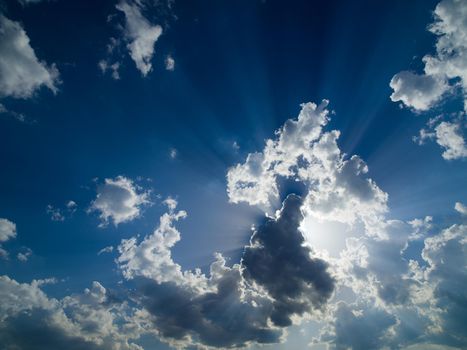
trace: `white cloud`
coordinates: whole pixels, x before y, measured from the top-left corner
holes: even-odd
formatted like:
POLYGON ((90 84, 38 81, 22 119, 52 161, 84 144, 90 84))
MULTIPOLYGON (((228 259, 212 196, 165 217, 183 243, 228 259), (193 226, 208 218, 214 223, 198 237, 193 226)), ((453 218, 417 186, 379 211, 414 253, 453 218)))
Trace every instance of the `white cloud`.
POLYGON ((175 61, 171 55, 167 55, 165 61, 165 66, 166 70, 173 71, 174 71, 175 67, 175 61))
POLYGON ((463 215, 467 215, 467 206, 460 202, 456 202, 454 207, 456 211, 463 215))
POLYGON ((106 226, 110 220, 117 226, 118 224, 130 221, 140 216, 141 212, 142 206, 150 204, 149 197, 149 191, 144 191, 130 179, 122 176, 118 176, 114 179, 105 179, 103 184, 98 185, 96 198, 91 204, 90 211, 97 211, 101 220, 100 226, 106 226))
POLYGON ((407 106, 419 111, 426 111, 433 107, 449 89, 447 82, 442 78, 438 76, 426 75, 419 75, 409 71, 404 71, 397 74, 391 79, 390 86, 394 91, 390 97, 393 102, 397 102, 400 101, 407 106))
MULTIPOLYGON (((442 101, 444 96, 454 95, 460 92, 464 102, 464 110, 460 113, 465 117, 467 110, 467 54, 467 23, 465 19, 467 15, 467 3, 462 0, 443 0, 436 7, 434 13, 435 21, 429 26, 429 30, 436 35, 436 51, 434 55, 427 55, 423 56, 424 73, 420 74, 408 71, 403 71, 395 75, 389 84, 393 90, 391 100, 395 102, 400 101, 406 106, 418 111, 427 111, 442 101)), ((463 158, 467 157, 467 148, 462 132, 466 124, 462 122, 445 121, 435 125, 429 125, 433 132, 422 129, 419 136, 414 140, 420 144, 427 139, 435 139, 438 144, 445 149, 442 155, 447 160, 463 158)))
POLYGON ((169 155, 171 159, 173 159, 177 158, 178 154, 178 153, 177 149, 173 148, 171 148, 169 152, 169 155))
POLYGON ((103 74, 104 74, 108 71, 110 71, 113 79, 118 80, 120 79, 120 75, 119 71, 120 67, 120 62, 109 63, 107 60, 103 60, 99 61, 98 65, 103 74))
POLYGON ((110 253, 113 252, 114 248, 113 246, 108 246, 103 248, 96 254, 99 255, 106 253, 110 253))
POLYGON ((130 1, 123 0, 115 7, 124 13, 126 20, 124 28, 124 35, 127 42, 127 47, 133 60, 143 76, 146 76, 151 71, 152 67, 151 61, 154 54, 154 45, 162 33, 162 27, 159 25, 153 25, 142 15, 143 4, 139 1, 130 1))
POLYGON ((52 221, 64 221, 65 219, 65 218, 61 212, 60 209, 56 208, 49 204, 46 209, 47 214, 49 214, 52 221))
POLYGON ((30 256, 32 256, 33 253, 31 249, 29 248, 24 248, 23 251, 18 253, 17 255, 17 259, 22 262, 27 262, 30 256))
POLYGON ((12 222, 7 219, 1 218, 0 221, 0 242, 5 242, 9 240, 10 239, 15 238, 17 233, 16 230, 16 224, 12 222))
MULTIPOLYGON (((286 121, 285 126, 277 131, 275 139, 267 140, 263 151, 249 154, 245 162, 230 169, 227 176, 229 197, 232 202, 244 201, 252 205, 261 205, 269 212, 282 189, 279 179, 284 178, 302 183, 305 189, 305 199, 302 209, 305 216, 301 226, 306 238, 310 234, 324 235, 329 240, 335 239, 332 232, 327 232, 325 223, 341 222, 347 225, 344 247, 336 257, 330 258, 325 250, 318 253, 325 256, 336 278, 337 288, 328 310, 321 333, 314 343, 326 343, 332 348, 397 348, 420 344, 441 344, 465 347, 467 340, 460 330, 466 325, 460 315, 464 314, 465 297, 462 293, 467 261, 465 226, 455 225, 435 235, 436 226, 431 216, 406 222, 386 219, 388 196, 368 176, 368 166, 357 156, 345 156, 337 145, 339 131, 325 131, 320 112, 330 118, 325 106, 320 108, 313 104, 304 104, 312 107, 305 113, 301 112, 301 118, 286 121), (421 252, 421 262, 408 259, 406 255, 409 247, 413 253, 415 241, 423 241, 425 248, 421 252), (301 134, 299 125, 311 125, 314 119, 318 126, 314 131, 301 134), (314 223, 312 233, 307 223, 310 219, 314 223)), ((429 123, 430 128, 442 124, 437 118, 429 123)))
POLYGON ((47 205, 46 209, 46 213, 50 215, 50 219, 53 221, 64 221, 65 219, 70 217, 76 212, 77 208, 77 205, 72 199, 65 204, 65 208, 61 209, 53 206, 52 204, 47 205))
POLYGON ((45 62, 41 62, 37 57, 33 49, 30 45, 30 40, 20 23, 11 20, 0 14, 0 97, 29 98, 37 91, 44 86, 56 93, 59 82, 59 73, 54 65, 48 66, 45 62))
POLYGON ((467 145, 463 136, 461 132, 462 128, 460 124, 449 122, 442 122, 435 127, 436 141, 444 150, 442 157, 447 160, 459 159, 467 157, 467 145))
POLYGON ((304 103, 297 119, 290 119, 285 122, 283 127, 276 132, 276 138, 267 140, 263 151, 249 154, 245 162, 229 169, 227 177, 229 201, 236 203, 243 201, 253 205, 259 205, 269 212, 275 207, 279 196, 278 180, 285 178, 303 183, 307 191, 304 207, 308 214, 319 220, 331 219, 345 223, 354 223, 359 219, 372 229, 367 232, 374 235, 378 231, 376 225, 380 218, 387 210, 387 195, 367 175, 368 169, 365 163, 357 156, 348 157, 342 153, 337 144, 340 133, 336 130, 324 132, 323 128, 329 120, 328 101, 324 101, 318 106, 313 103, 304 103))
MULTIPOLYGON (((142 242, 138 243, 135 237, 128 239, 122 241, 118 248, 120 255, 117 260, 124 276, 128 279, 134 278, 136 276, 142 276, 153 279, 159 283, 166 282, 173 282, 179 284, 184 283, 186 277, 182 271, 181 266, 177 264, 172 260, 171 249, 180 239, 180 233, 174 226, 175 222, 186 217, 186 211, 176 211, 177 202, 173 199, 168 198, 165 202, 169 209, 169 212, 164 214, 160 219, 159 225, 153 234, 146 236, 142 242)), ((195 280, 200 276, 193 276, 195 280)))

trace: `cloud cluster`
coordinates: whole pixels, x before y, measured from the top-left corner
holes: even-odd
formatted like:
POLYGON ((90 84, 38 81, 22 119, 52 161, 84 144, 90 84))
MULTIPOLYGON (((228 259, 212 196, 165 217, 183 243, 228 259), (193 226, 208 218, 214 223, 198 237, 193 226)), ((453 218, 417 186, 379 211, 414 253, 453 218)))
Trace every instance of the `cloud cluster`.
POLYGON ((246 246, 241 262, 229 268, 221 254, 216 254, 216 260, 211 264, 209 277, 199 271, 185 271, 172 259, 171 249, 180 239, 180 233, 173 225, 178 220, 186 216, 185 211, 176 211, 176 202, 172 199, 166 201, 170 211, 161 217, 158 228, 139 243, 133 238, 123 241, 119 247, 120 256, 117 260, 125 278, 138 280, 141 306, 150 314, 149 318, 161 338, 173 345, 182 347, 194 344, 225 348, 244 346, 250 343, 278 343, 283 335, 282 328, 291 325, 292 319, 299 320, 301 316, 313 314, 313 309, 324 309, 327 300, 331 297, 334 287, 334 281, 328 271, 326 262, 313 256, 311 249, 305 245, 303 236, 299 229, 301 218, 301 198, 292 194, 284 202, 283 207, 274 218, 269 218, 253 232, 250 244, 246 246))
POLYGON ((123 176, 118 176, 113 179, 106 178, 103 184, 98 185, 96 198, 92 201, 89 211, 98 211, 101 222, 100 227, 106 226, 111 220, 117 226, 118 224, 130 221, 140 216, 142 208, 142 206, 150 204, 149 197, 149 191, 144 191, 130 179, 123 176))
POLYGON ((0 14, 0 97, 29 98, 42 87, 46 87, 55 93, 58 91, 57 85, 59 84, 59 72, 54 65, 49 65, 39 60, 30 44, 30 40, 28 36, 20 23, 11 20, 0 14))
POLYGON ((319 106, 313 103, 304 103, 297 119, 288 119, 283 127, 276 132, 276 138, 267 140, 263 151, 249 154, 245 162, 230 168, 227 175, 228 192, 229 200, 235 203, 244 201, 251 205, 259 205, 268 211, 275 207, 279 196, 278 182, 282 177, 303 183, 308 191, 304 200, 304 210, 311 216, 319 220, 331 219, 350 224, 362 219, 371 234, 378 234, 376 227, 381 217, 387 210, 387 195, 367 176, 368 168, 362 159, 355 155, 349 158, 339 150, 337 142, 340 132, 335 130, 327 131, 323 129, 329 119, 328 101, 324 100, 319 106))
MULTIPOLYGON (((430 137, 435 139, 438 144, 445 149, 443 156, 446 160, 467 158, 467 147, 463 132, 466 126, 467 100, 467 52, 467 23, 465 19, 467 15, 467 3, 462 0, 443 0, 436 7, 434 12, 435 20, 429 27, 430 31, 437 36, 435 55, 427 55, 423 57, 424 71, 421 75, 410 71, 403 71, 395 75, 389 83, 393 91, 390 97, 393 102, 400 102, 418 112, 427 111, 431 109, 441 102, 445 96, 452 95, 459 93, 463 96, 464 104, 464 110, 456 120, 446 121, 430 126, 434 130, 430 137)), ((427 130, 421 130, 426 134, 427 130)))
MULTIPOLYGON (((41 282, 21 284, 6 277, 0 279, 1 314, 7 315, 0 322, 0 342, 29 349, 42 340, 51 348, 139 349, 138 340, 142 336, 154 336, 176 348, 231 348, 285 341, 287 327, 312 318, 321 328, 311 344, 319 343, 338 349, 364 349, 403 348, 412 349, 463 348, 467 346, 465 331, 467 263, 467 225, 455 224, 441 229, 431 216, 407 221, 386 218, 388 197, 368 175, 369 169, 360 157, 344 155, 337 144, 339 131, 324 129, 331 115, 324 100, 319 106, 313 103, 303 104, 298 118, 287 120, 274 139, 267 140, 263 151, 248 154, 246 161, 231 168, 227 173, 229 199, 234 202, 242 201, 262 207, 268 214, 254 229, 239 262, 229 267, 222 254, 215 254, 215 259, 204 274, 201 269, 185 270, 173 259, 172 250, 182 237, 175 224, 187 216, 185 211, 177 209, 178 202, 170 197, 164 201, 168 209, 161 217, 155 231, 142 238, 134 237, 120 241, 116 262, 125 280, 133 286, 119 301, 97 283, 83 293, 58 300, 47 297, 40 289, 41 282), (328 222, 337 222, 347 230, 342 250, 334 257, 310 244, 310 237, 317 234, 333 240, 333 233, 322 230, 328 222), (304 194, 288 194, 280 205, 283 179, 303 183, 304 194), (47 339, 33 338, 47 334, 47 339), (310 218, 317 224, 310 227, 310 218)), ((110 220, 117 224, 137 217, 148 195, 128 178, 107 179, 98 188, 98 196, 91 206, 100 212, 104 224, 110 220)), ((461 214, 464 207, 459 203, 455 207, 461 214)), ((108 246, 100 252, 109 252, 114 249, 108 246)))
POLYGON ((132 314, 132 310, 125 304, 113 304, 107 290, 98 282, 93 282, 92 288, 85 290, 83 294, 68 296, 60 300, 48 297, 41 289, 42 285, 53 282, 53 280, 35 280, 30 283, 20 283, 6 276, 0 276, 0 298, 2 302, 0 306, 0 342, 5 349, 89 349, 112 350, 141 350, 141 347, 131 342, 132 337, 139 337, 138 330, 133 323, 129 323, 127 317, 132 314))
MULTIPOLYGON (((335 258, 327 258, 328 264, 335 277, 335 292, 331 300, 327 302, 327 311, 322 319, 323 325, 320 336, 313 343, 324 343, 332 348, 374 349, 416 346, 423 348, 440 345, 444 346, 465 347, 467 343, 460 330, 466 323, 460 316, 464 311, 465 294, 461 285, 467 281, 465 274, 467 257, 464 225, 455 225, 437 233, 432 216, 406 222, 386 219, 388 196, 369 178, 367 165, 357 156, 346 157, 336 144, 340 132, 324 130, 330 114, 325 100, 320 106, 310 103, 304 104, 298 118, 288 120, 276 133, 276 138, 267 140, 263 151, 249 154, 245 162, 231 168, 227 176, 229 197, 232 202, 242 201, 271 210, 281 192, 281 178, 303 183, 305 190, 303 205, 304 220, 300 220, 302 229, 307 230, 309 220, 316 222, 315 229, 320 227, 320 223, 339 222, 348 226, 343 249, 335 258), (407 258, 407 251, 421 243, 425 244, 419 260, 407 258)), ((280 278, 282 267, 275 267, 276 275, 269 276, 261 269, 262 263, 255 263, 259 276, 267 281, 271 277, 278 277, 271 283, 270 290, 281 289, 281 282, 290 278, 280 278)), ((279 238, 275 237, 276 247, 267 251, 279 256, 284 248, 279 238)), ((259 251, 267 247, 264 241, 258 240, 259 251)), ((268 261, 268 255, 264 253, 260 260, 268 261)), ((286 308, 279 314, 287 316, 286 308)), ((266 282, 263 287, 268 290, 269 286, 266 282)), ((328 256, 323 250, 321 256, 328 256)))

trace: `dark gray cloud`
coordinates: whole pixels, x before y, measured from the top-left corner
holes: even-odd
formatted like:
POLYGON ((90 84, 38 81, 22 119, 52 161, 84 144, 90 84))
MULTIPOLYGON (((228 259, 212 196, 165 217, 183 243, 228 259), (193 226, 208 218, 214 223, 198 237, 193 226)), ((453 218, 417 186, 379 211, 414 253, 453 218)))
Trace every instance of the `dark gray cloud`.
POLYGON ((321 308, 330 297, 334 289, 334 281, 327 269, 327 263, 323 260, 316 258, 312 258, 312 252, 310 247, 306 246, 304 238, 299 229, 303 216, 300 209, 302 202, 301 197, 294 195, 289 195, 284 202, 280 216, 276 219, 270 219, 257 229, 252 236, 250 245, 245 248, 242 261, 243 271, 246 280, 257 284, 264 288, 274 300, 271 318, 275 325, 283 327, 290 325, 292 315, 302 315, 314 308, 321 308))
POLYGON ((335 282, 327 270, 327 263, 320 259, 312 258, 312 251, 305 243, 304 238, 298 228, 303 218, 301 212, 301 197, 294 195, 289 195, 284 202, 282 209, 276 219, 268 218, 252 235, 250 244, 245 248, 241 262, 231 267, 225 266, 225 261, 220 254, 211 266, 211 275, 206 283, 208 287, 201 291, 189 283, 182 283, 178 280, 159 283, 155 280, 144 277, 138 278, 139 301, 151 315, 151 319, 160 337, 173 345, 184 346, 191 344, 198 344, 222 348, 241 347, 253 343, 265 344, 280 342, 283 334, 283 327, 289 326, 293 315, 301 316, 307 313, 311 313, 314 308, 322 308, 332 294, 335 282))
POLYGON ((279 329, 270 327, 267 322, 271 309, 270 303, 265 299, 256 299, 254 304, 251 300, 243 300, 241 295, 243 291, 240 270, 232 269, 222 276, 218 283, 216 291, 202 294, 197 294, 172 283, 158 284, 145 278, 144 285, 140 290, 143 295, 142 304, 153 316, 153 322, 160 336, 170 342, 174 341, 186 344, 200 343, 209 346, 222 348, 241 347, 251 342, 266 344, 279 342, 283 332, 279 329))
POLYGON ((0 348, 7 350, 19 349, 26 350, 41 350, 45 349, 68 350, 98 350, 112 349, 107 346, 99 346, 99 345, 75 335, 71 332, 50 321, 50 313, 46 310, 37 308, 31 312, 16 315, 7 319, 4 323, 5 327, 0 327, 0 348))

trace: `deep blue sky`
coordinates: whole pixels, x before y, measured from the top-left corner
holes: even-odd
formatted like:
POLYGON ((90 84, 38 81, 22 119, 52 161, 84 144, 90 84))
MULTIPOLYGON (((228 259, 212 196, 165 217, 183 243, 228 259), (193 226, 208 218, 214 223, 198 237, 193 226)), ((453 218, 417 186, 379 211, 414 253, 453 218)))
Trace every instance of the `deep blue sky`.
POLYGON ((207 268, 217 250, 236 261, 250 234, 249 227, 260 222, 261 211, 243 204, 228 204, 225 178, 228 168, 243 160, 248 153, 262 149, 265 141, 289 118, 296 117, 303 102, 330 99, 330 108, 335 111, 330 127, 341 131, 339 145, 344 152, 359 155, 368 163, 371 176, 389 196, 390 216, 405 220, 429 214, 447 221, 454 202, 466 198, 467 167, 465 161, 444 161, 435 143, 418 146, 411 139, 436 110, 420 117, 390 101, 389 82, 394 74, 405 69, 420 69, 420 58, 434 48, 434 36, 426 30, 437 1, 428 0, 368 1, 176 1, 171 11, 154 12, 151 20, 163 26, 164 32, 156 43, 152 72, 143 78, 129 56, 124 54, 120 81, 100 72, 97 63, 105 57, 109 37, 118 35, 118 28, 107 20, 109 14, 117 14, 114 1, 52 1, 23 7, 15 0, 2 3, 4 15, 22 24, 38 57, 43 61, 56 64, 62 82, 56 95, 44 88, 31 99, 3 98, 2 102, 7 108, 26 115, 29 124, 0 114, 0 216, 17 223, 18 238, 3 245, 12 251, 28 246, 34 253, 27 264, 10 261, 0 263, 0 272, 21 281, 52 276, 67 280, 65 285, 47 286, 53 295, 63 296, 70 291, 79 291, 97 279, 109 288, 116 288, 121 277, 110 255, 96 255, 99 250, 136 234, 145 235, 153 231, 164 208, 157 197, 175 196, 189 217, 178 225, 184 237, 173 250, 174 259, 186 268, 207 268), (96 195, 96 182, 120 175, 135 179, 143 187, 152 189, 153 206, 145 208, 142 217, 132 222, 100 228, 97 214, 85 212, 96 195), (63 222, 53 222, 45 211, 48 204, 62 208, 69 199, 78 203, 77 213, 63 222), (165 70, 164 59, 168 53, 176 60, 174 72, 165 70), (171 148, 178 150, 176 160, 169 156, 171 148))

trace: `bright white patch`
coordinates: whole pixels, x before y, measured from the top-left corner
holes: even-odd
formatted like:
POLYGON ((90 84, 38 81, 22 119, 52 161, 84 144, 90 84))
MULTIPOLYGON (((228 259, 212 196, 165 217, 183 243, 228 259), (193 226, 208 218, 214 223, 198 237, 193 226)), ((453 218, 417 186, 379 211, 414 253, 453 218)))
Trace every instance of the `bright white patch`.
POLYGON ((114 248, 113 246, 108 246, 103 248, 96 254, 99 255, 106 253, 110 253, 113 252, 114 248))
POLYGON ((175 61, 171 55, 167 55, 166 59, 165 60, 165 66, 166 70, 173 71, 174 71, 175 67, 175 61))
POLYGON ((442 122, 435 128, 436 136, 436 142, 446 150, 442 154, 443 158, 447 160, 459 159, 462 158, 467 157, 467 146, 463 136, 461 133, 461 127, 459 124, 448 122, 442 122))
POLYGON ((53 64, 50 68, 46 63, 39 61, 34 51, 30 45, 30 40, 20 23, 11 20, 0 14, 0 97, 29 98, 44 85, 55 93, 57 92, 57 86, 59 82, 59 73, 53 64))
POLYGON ((229 200, 234 203, 243 202, 263 207, 268 213, 275 206, 279 196, 278 182, 279 178, 285 178, 305 184, 307 192, 304 202, 304 210, 318 222, 324 220, 353 224, 360 218, 368 228, 367 233, 378 235, 378 223, 381 217, 387 210, 387 196, 372 180, 367 177, 368 169, 365 163, 357 156, 347 157, 340 150, 336 142, 340 134, 337 130, 324 132, 323 128, 329 120, 327 107, 328 101, 324 101, 318 106, 313 103, 304 103, 297 119, 290 119, 285 122, 283 127, 276 132, 276 139, 268 139, 263 151, 249 154, 245 162, 229 169, 227 176, 229 200))
POLYGON ((397 74, 391 79, 390 86, 394 91, 390 97, 393 102, 401 101, 402 103, 419 111, 426 111, 435 105, 449 88, 445 80, 438 76, 426 75, 419 75, 409 71, 404 71, 397 74))
POLYGON ((9 240, 10 239, 15 238, 17 233, 16 230, 16 224, 12 222, 7 219, 2 218, 1 220, 0 218, 0 242, 5 242, 9 240))
POLYGON ((455 205, 455 210, 461 214, 463 215, 467 215, 467 206, 459 202, 456 202, 455 205))
POLYGON ((142 206, 150 204, 148 191, 143 191, 128 178, 122 176, 118 176, 114 179, 105 179, 105 183, 98 186, 96 199, 91 204, 90 210, 100 212, 99 216, 102 221, 100 226, 106 226, 111 219, 116 226, 121 223, 130 221, 140 216, 142 206))
POLYGON ((131 279, 137 276, 142 276, 153 279, 159 283, 168 282, 172 282, 178 284, 188 284, 196 288, 202 288, 206 282, 205 277, 198 271, 194 273, 190 271, 182 271, 181 266, 172 260, 171 249, 180 239, 180 232, 175 228, 174 223, 187 215, 185 211, 176 211, 177 202, 173 198, 168 198, 163 202, 169 207, 169 212, 161 216, 159 225, 153 234, 147 236, 139 244, 136 237, 128 239, 122 241, 118 248, 120 255, 117 260, 125 278, 131 279))
POLYGON ((116 8, 125 13, 126 23, 124 29, 125 38, 128 42, 127 47, 130 52, 129 54, 144 77, 151 71, 152 67, 151 61, 154 54, 154 46, 159 37, 162 33, 162 27, 158 25, 152 25, 142 14, 141 2, 136 1, 130 3, 124 0, 119 3, 116 8))

